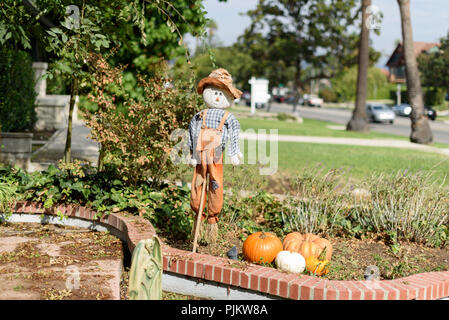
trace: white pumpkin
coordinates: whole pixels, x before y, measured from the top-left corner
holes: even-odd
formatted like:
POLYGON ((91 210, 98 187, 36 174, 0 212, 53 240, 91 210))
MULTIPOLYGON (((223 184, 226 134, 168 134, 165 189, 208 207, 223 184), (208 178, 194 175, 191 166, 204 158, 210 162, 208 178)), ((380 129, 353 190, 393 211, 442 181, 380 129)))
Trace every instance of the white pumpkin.
POLYGON ((293 273, 298 274, 303 272, 306 266, 306 263, 304 257, 300 254, 295 252, 285 251, 280 251, 276 257, 275 261, 276 265, 280 270, 293 273))

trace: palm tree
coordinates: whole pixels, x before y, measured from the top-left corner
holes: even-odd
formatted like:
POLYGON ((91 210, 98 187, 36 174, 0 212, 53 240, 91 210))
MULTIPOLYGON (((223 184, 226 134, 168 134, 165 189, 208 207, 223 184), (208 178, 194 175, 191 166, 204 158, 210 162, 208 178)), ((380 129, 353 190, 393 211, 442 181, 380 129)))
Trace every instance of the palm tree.
POLYGON ((410 10, 410 0, 397 0, 399 6, 401 18, 403 44, 405 61, 407 89, 409 101, 412 108, 412 112, 410 116, 411 120, 411 130, 410 141, 415 143, 428 144, 432 142, 433 138, 430 126, 427 118, 424 112, 424 105, 419 73, 416 59, 414 51, 414 46, 410 10))
POLYGON ((351 119, 348 123, 346 129, 350 131, 354 131, 365 132, 369 131, 368 119, 366 112, 367 82, 367 77, 369 62, 369 30, 367 23, 368 14, 367 9, 371 4, 371 0, 362 0, 362 25, 360 35, 358 58, 358 68, 357 83, 355 107, 351 119))

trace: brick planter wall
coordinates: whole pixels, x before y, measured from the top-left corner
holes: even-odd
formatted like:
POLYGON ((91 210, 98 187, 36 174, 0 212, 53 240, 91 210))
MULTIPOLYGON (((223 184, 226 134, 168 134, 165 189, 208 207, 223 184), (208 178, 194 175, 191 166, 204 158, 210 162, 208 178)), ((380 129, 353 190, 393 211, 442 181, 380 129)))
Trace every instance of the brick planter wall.
MULTIPOLYGON (((163 271, 216 282, 235 287, 243 288, 289 299, 314 300, 432 300, 449 297, 449 271, 424 273, 393 280, 367 281, 345 281, 329 280, 311 276, 284 273, 272 268, 249 264, 244 269, 244 264, 234 260, 175 249, 163 243, 163 271)), ((155 229, 147 219, 124 213, 112 213, 96 221, 112 227, 125 234, 128 247, 131 253, 140 240, 150 238, 156 234, 155 229)), ((88 208, 61 205, 47 210, 40 204, 27 202, 17 204, 13 209, 13 213, 47 214, 56 215, 59 210, 66 216, 88 220, 95 220, 95 211, 88 208)))

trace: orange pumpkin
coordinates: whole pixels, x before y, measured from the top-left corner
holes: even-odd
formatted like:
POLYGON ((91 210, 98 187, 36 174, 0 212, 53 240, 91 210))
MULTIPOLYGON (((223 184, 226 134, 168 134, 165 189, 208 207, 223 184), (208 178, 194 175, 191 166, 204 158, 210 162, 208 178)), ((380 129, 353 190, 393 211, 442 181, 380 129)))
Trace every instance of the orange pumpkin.
POLYGON ((283 249, 287 251, 295 252, 299 252, 299 248, 304 239, 300 232, 291 232, 284 238, 283 245, 283 249))
POLYGON ((298 253, 299 253, 306 259, 310 256, 318 257, 322 250, 320 246, 319 246, 313 242, 309 241, 305 241, 301 243, 298 253))
POLYGON ((318 258, 314 256, 309 256, 306 260, 306 269, 314 274, 318 276, 326 275, 329 271, 328 266, 330 261, 326 260, 321 260, 318 258))
POLYGON ((272 233, 268 232, 256 232, 248 237, 244 242, 242 250, 244 258, 248 261, 255 263, 271 263, 276 257, 279 252, 283 250, 282 242, 277 236, 272 233))
POLYGON ((309 256, 306 260, 306 269, 315 275, 319 276, 326 275, 329 271, 328 266, 330 261, 324 258, 327 254, 327 248, 325 248, 319 255, 318 257, 313 256, 309 256))
POLYGON ((283 245, 283 249, 293 252, 297 252, 301 254, 305 258, 312 255, 313 256, 318 257, 321 252, 326 248, 327 248, 326 260, 331 260, 333 250, 332 245, 329 241, 316 235, 309 233, 302 235, 298 232, 292 232, 287 235, 284 240, 283 245))

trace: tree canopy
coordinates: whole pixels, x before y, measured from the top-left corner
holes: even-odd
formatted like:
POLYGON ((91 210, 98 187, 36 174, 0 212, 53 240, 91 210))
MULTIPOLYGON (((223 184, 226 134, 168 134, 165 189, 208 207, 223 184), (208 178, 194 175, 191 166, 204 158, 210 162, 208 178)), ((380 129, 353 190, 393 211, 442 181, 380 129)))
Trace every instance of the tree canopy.
POLYGON ((424 86, 429 86, 433 87, 442 88, 449 91, 449 79, 448 75, 449 65, 449 32, 448 35, 441 39, 441 45, 439 49, 431 52, 426 53, 422 53, 418 58, 418 64, 421 75, 422 81, 424 86))
POLYGON ((329 78, 336 74, 342 67, 356 63, 358 34, 350 30, 359 20, 359 7, 357 1, 328 0, 259 0, 257 7, 253 10, 248 11, 247 15, 251 18, 251 24, 239 38, 236 48, 250 55, 254 62, 253 67, 255 75, 267 77, 273 83, 285 83, 290 79, 293 73, 294 86, 302 90, 311 79, 329 78), (313 71, 307 75, 303 70, 307 67, 313 71))

